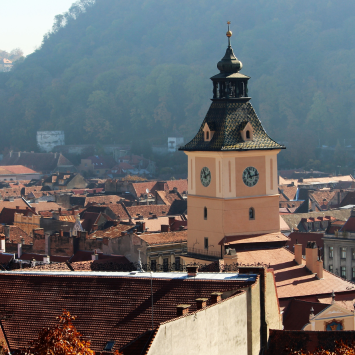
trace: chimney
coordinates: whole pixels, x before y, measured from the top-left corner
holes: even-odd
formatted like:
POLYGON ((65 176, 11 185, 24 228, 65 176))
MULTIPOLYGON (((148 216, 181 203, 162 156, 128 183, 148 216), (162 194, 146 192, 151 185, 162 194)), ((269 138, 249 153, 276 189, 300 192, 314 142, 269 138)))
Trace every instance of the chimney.
POLYGON ((178 304, 176 307, 177 311, 177 315, 178 317, 181 316, 185 315, 189 313, 189 307, 192 305, 186 304, 178 304))
POLYGON ((59 231, 59 236, 62 237, 63 237, 63 231, 61 228, 59 231))
POLYGON ((92 261, 98 260, 98 253, 97 255, 96 250, 93 255, 92 253, 92 261))
POLYGON ((58 208, 58 212, 60 216, 62 215, 61 212, 61 208, 58 208))
POLYGON ((72 208, 71 213, 73 215, 75 215, 75 210, 76 209, 72 208))
POLYGON ((144 233, 145 231, 145 222, 141 222, 140 226, 141 228, 141 232, 144 233))
POLYGON ((197 309, 198 310, 205 308, 207 305, 208 298, 198 298, 194 301, 196 301, 197 309))
POLYGON ((121 236, 125 236, 127 233, 123 231, 122 233, 121 231, 121 236))
POLYGON ((187 276, 190 277, 195 277, 197 274, 199 266, 188 266, 186 267, 187 271, 187 276))
POLYGON ((175 217, 169 217, 169 225, 170 227, 173 223, 174 225, 175 219, 175 217))
POLYGON ((211 304, 215 304, 221 301, 222 299, 222 297, 221 297, 223 293, 219 292, 215 292, 211 293, 211 304))
POLYGON ((319 279, 323 279, 323 262, 322 260, 318 260, 316 263, 316 267, 317 277, 319 279))
POLYGON ((16 210, 19 210, 19 206, 16 206, 16 210))
POLYGON ((18 152, 18 157, 22 156, 21 155, 21 152, 18 152))
POLYGON ((51 238, 50 233, 45 233, 45 253, 46 255, 50 255, 50 252, 51 248, 50 246, 51 242, 50 244, 51 238))
POLYGON ((313 273, 317 273, 318 250, 318 249, 315 241, 309 241, 308 243, 307 241, 306 254, 306 267, 313 273))
POLYGON ((17 253, 18 255, 18 259, 20 259, 22 255, 22 242, 20 243, 18 243, 17 247, 18 245, 18 253, 17 253))
POLYGON ((302 244, 297 244, 297 239, 296 241, 296 245, 295 243, 294 248, 295 260, 297 264, 302 265, 302 244))
POLYGON ((168 225, 161 225, 161 231, 162 233, 167 232, 171 231, 170 230, 170 226, 168 225))
POLYGON ((5 236, 3 233, 0 237, 1 243, 1 253, 5 253, 6 252, 5 241, 5 236))
POLYGON ((46 264, 50 264, 50 256, 49 255, 45 255, 43 258, 43 263, 46 264))

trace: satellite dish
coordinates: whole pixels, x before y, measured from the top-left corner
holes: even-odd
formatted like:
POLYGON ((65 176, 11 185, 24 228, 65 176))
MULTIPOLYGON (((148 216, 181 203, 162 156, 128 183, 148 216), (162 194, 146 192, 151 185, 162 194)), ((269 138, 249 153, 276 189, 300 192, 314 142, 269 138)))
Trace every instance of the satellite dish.
POLYGON ((147 187, 146 192, 148 194, 150 192, 148 188, 147 187))

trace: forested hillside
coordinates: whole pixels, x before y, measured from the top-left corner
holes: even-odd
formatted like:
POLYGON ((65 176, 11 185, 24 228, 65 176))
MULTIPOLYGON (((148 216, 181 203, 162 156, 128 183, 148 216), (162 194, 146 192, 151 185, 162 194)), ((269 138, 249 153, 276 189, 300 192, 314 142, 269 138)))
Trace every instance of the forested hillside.
POLYGON ((67 14, 56 16, 52 31, 45 36, 41 48, 16 65, 11 73, 0 73, 0 148, 35 149, 36 130, 65 130, 67 144, 89 143, 128 143, 141 140, 156 144, 166 143, 169 132, 176 130, 188 138, 197 130, 209 106, 213 88, 209 77, 217 73, 216 64, 224 54, 227 44, 226 33, 226 21, 231 20, 232 44, 236 55, 243 63, 242 73, 250 76, 249 93, 251 101, 268 133, 277 140, 287 143, 288 150, 282 161, 285 166, 299 167, 315 157, 315 148, 319 143, 334 146, 355 136, 355 65, 355 1, 313 0, 243 0, 180 0, 176 1, 166 0, 82 0, 73 5, 67 14))

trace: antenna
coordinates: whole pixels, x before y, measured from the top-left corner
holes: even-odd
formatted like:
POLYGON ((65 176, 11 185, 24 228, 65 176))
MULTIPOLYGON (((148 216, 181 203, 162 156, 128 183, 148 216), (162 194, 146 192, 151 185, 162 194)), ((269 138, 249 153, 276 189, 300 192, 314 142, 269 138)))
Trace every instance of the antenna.
POLYGON ((146 191, 147 194, 151 191, 147 188, 146 191))

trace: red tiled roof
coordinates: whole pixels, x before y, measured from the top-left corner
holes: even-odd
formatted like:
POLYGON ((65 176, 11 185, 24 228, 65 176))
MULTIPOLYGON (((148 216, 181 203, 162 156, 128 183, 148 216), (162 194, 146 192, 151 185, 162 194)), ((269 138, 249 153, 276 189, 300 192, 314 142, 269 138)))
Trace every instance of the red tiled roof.
POLYGON ((113 204, 117 204, 118 201, 122 200, 122 197, 115 195, 101 195, 103 196, 98 196, 86 197, 85 202, 85 206, 86 206, 90 203, 100 204, 104 204, 108 205, 113 204))
POLYGON ((146 242, 150 245, 164 244, 175 243, 187 242, 187 232, 188 231, 184 230, 182 231, 170 232, 160 233, 148 234, 144 234, 138 235, 138 237, 146 242))
POLYGON ((275 271, 276 285, 279 298, 285 298, 300 297, 312 295, 329 295, 333 290, 336 292, 355 292, 355 286, 353 283, 346 281, 323 269, 323 279, 319 280, 316 276, 308 271, 304 265, 297 265, 294 259, 294 255, 285 248, 278 248, 274 249, 266 249, 247 251, 237 251, 237 262, 243 264, 251 264, 258 263, 269 264, 275 271))
MULTIPOLYGON (((102 351, 107 341, 114 339, 116 343, 113 351, 129 343, 151 328, 151 279, 134 277, 72 275, 68 273, 62 275, 7 273, 0 273, 0 302, 4 307, 5 311, 13 312, 13 316, 2 321, 3 329, 12 350, 25 347, 30 341, 34 339, 42 327, 56 324, 56 317, 61 314, 63 307, 78 317, 73 323, 83 335, 91 338, 91 348, 95 351, 102 351)), ((152 292, 154 296, 154 323, 156 327, 163 322, 176 318, 176 305, 182 303, 191 304, 190 312, 196 311, 196 298, 209 298, 212 292, 235 291, 253 283, 248 281, 227 280, 201 280, 153 278, 152 283, 152 292)))
MULTIPOLYGON (((156 191, 162 191, 163 189, 163 184, 162 182, 155 181, 151 181, 147 182, 131 183, 135 191, 137 197, 141 197, 141 196, 146 194, 146 192, 147 188, 152 194, 156 191)), ((174 187, 176 187, 178 192, 181 194, 187 191, 188 190, 188 186, 187 179, 181 179, 177 180, 170 180, 165 182, 164 185, 164 190, 173 190, 174 187)))
POLYGON ((249 235, 227 236, 221 239, 221 241, 217 244, 221 245, 244 244, 260 243, 271 242, 285 242, 289 241, 289 238, 282 233, 281 232, 277 232, 275 233, 259 234, 249 235))
POLYGON ((317 190, 319 191, 315 191, 310 194, 315 200, 318 204, 320 206, 324 205, 327 206, 331 199, 335 196, 336 192, 337 191, 323 190, 317 190))
POLYGON ((285 185, 280 185, 279 188, 279 192, 280 194, 285 196, 288 200, 293 200, 296 198, 297 186, 285 185), (280 191, 283 190, 283 192, 280 191))
POLYGON ((348 220, 345 223, 340 230, 340 232, 344 231, 351 232, 355 232, 355 216, 350 216, 348 220))
POLYGON ((325 304, 317 302, 311 302, 300 300, 292 299, 286 308, 284 309, 283 320, 284 330, 301 330, 305 325, 309 323, 309 317, 311 308, 313 307, 314 311, 313 313, 316 315, 323 310, 329 306, 329 304, 325 304))
POLYGON ((33 242, 33 238, 27 234, 27 233, 17 226, 12 225, 7 227, 8 229, 9 227, 9 239, 8 237, 9 242, 14 243, 21 243, 22 238, 24 240, 24 244, 31 244, 29 243, 33 242))
POLYGON ((118 225, 102 230, 98 230, 91 233, 88 237, 89 239, 100 238, 115 238, 120 237, 122 232, 124 232, 133 227, 133 225, 120 224, 116 224, 118 225))
POLYGON ((6 208, 7 207, 3 208, 0 214, 0 223, 4 223, 10 225, 12 225, 14 222, 14 217, 15 213, 20 213, 24 215, 25 216, 31 216, 34 214, 35 214, 32 210, 26 209, 6 208))
POLYGON ((169 206, 163 205, 141 205, 139 206, 135 206, 127 207, 127 209, 132 218, 137 218, 139 214, 145 218, 153 217, 151 216, 153 215, 160 216, 164 216, 168 215, 169 210, 169 206))
POLYGON ((102 205, 108 207, 117 217, 120 220, 128 220, 129 218, 129 216, 124 208, 121 203, 115 203, 117 204, 111 203, 113 204, 102 205))
POLYGON ((3 166, 2 165, 1 170, 4 169, 8 170, 10 173, 15 174, 37 174, 39 173, 25 166, 21 165, 6 165, 8 166, 3 166))

